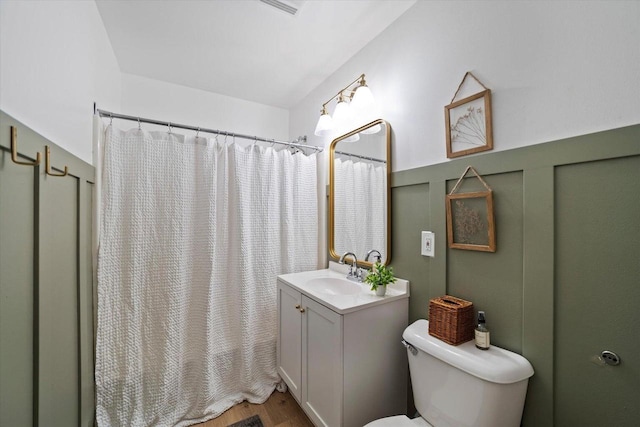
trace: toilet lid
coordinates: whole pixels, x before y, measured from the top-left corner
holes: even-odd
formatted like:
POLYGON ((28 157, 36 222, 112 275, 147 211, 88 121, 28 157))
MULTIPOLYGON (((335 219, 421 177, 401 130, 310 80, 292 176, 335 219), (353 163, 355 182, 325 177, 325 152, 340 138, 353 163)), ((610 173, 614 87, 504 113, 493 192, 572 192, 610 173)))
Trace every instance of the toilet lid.
POLYGON ((414 419, 410 419, 403 415, 399 416, 396 416, 379 419, 369 423, 364 427, 434 427, 427 422, 424 418, 420 417, 414 419))

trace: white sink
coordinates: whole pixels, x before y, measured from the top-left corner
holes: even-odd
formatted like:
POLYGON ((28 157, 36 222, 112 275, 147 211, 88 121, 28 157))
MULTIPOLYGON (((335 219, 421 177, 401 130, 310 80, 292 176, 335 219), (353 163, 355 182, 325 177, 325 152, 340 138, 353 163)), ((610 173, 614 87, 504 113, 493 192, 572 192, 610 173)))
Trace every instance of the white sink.
POLYGON ((317 278, 309 280, 307 284, 309 288, 317 292, 330 295, 355 295, 362 292, 362 285, 344 279, 327 277, 325 278, 317 278))
POLYGON ((307 296, 339 314, 345 314, 366 308, 374 305, 385 304, 400 299, 409 297, 409 281, 398 278, 396 282, 388 286, 386 296, 376 296, 375 292, 371 291, 368 284, 353 282, 346 279, 349 265, 340 265, 330 260, 328 269, 317 270, 286 274, 278 276, 278 279, 307 296))

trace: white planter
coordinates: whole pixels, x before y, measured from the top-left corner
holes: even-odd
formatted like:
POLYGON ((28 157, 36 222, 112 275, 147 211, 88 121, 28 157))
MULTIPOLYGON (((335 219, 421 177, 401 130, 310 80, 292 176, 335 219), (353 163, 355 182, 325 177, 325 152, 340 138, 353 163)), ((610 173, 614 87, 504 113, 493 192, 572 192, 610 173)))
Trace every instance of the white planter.
POLYGON ((376 291, 375 291, 377 296, 383 296, 386 294, 386 290, 387 286, 385 285, 381 285, 377 287, 376 291))

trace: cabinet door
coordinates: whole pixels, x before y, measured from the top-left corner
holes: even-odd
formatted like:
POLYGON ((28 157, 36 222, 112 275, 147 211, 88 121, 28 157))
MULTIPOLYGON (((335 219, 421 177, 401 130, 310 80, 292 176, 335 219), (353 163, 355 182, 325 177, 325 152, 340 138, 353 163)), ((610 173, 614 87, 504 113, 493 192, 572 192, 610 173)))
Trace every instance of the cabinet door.
POLYGON ((278 372, 288 385, 291 393, 297 401, 301 401, 301 326, 301 294, 297 291, 279 281, 277 286, 278 292, 277 302, 278 304, 278 325, 277 360, 278 372))
POLYGON ((305 310, 302 314, 302 405, 316 426, 336 427, 342 425, 342 400, 343 386, 342 381, 343 365, 342 316, 303 295, 302 300, 302 305, 305 310))

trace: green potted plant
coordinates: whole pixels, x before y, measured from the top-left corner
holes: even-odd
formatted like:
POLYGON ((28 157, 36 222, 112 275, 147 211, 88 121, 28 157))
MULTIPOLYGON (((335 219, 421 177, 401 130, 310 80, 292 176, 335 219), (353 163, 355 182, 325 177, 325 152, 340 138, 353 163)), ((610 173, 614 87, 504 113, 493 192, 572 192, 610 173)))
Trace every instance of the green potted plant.
POLYGON ((365 282, 371 285, 371 290, 376 292, 376 295, 380 296, 384 296, 386 292, 387 285, 396 282, 396 278, 394 276, 392 267, 383 266, 378 260, 373 266, 371 270, 365 279, 365 282))

